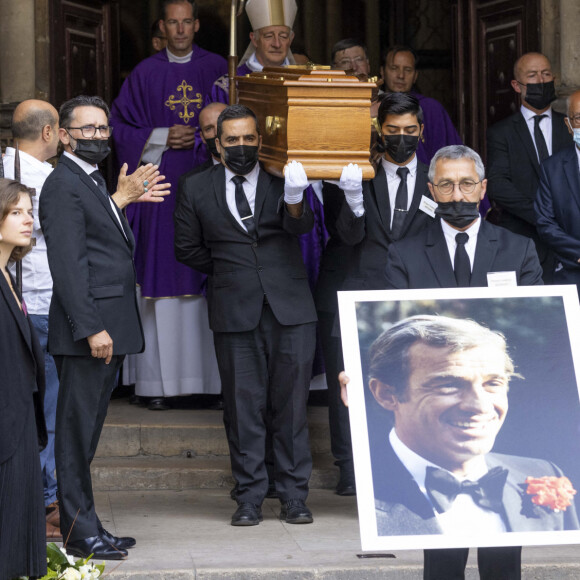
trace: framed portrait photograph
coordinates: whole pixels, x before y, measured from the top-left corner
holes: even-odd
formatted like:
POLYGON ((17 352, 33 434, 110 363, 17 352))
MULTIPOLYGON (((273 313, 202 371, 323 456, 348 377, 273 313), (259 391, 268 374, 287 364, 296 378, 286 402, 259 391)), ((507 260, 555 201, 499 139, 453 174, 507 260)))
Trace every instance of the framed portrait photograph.
POLYGON ((579 543, 580 479, 580 309, 576 286, 528 286, 522 287, 338 292, 339 310, 353 448, 362 550, 377 550, 568 544, 579 543))

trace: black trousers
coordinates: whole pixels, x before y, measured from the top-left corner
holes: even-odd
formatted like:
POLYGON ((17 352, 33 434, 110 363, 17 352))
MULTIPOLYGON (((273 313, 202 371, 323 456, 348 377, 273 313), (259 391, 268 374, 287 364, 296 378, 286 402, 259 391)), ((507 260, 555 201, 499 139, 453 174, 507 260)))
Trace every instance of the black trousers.
POLYGON ((91 356, 58 356, 54 357, 60 381, 56 416, 55 443, 55 456, 58 485, 62 538, 73 541, 98 535, 101 525, 95 510, 90 467, 95 454, 106 415, 111 393, 115 386, 115 380, 125 355, 114 355, 109 365, 105 364, 104 359, 98 359, 91 356))
POLYGON ((315 346, 315 323, 289 326, 283 326, 276 319, 268 305, 264 305, 258 328, 245 332, 214 332, 214 339, 223 392, 232 472, 238 484, 238 501, 261 505, 268 489, 268 476, 265 462, 268 413, 270 420, 276 487, 281 500, 306 499, 312 467, 307 424, 307 407, 311 370, 315 346))
MULTIPOLYGON (((481 580, 521 580, 521 547, 491 547, 489 548, 478 548, 478 567, 481 580)), ((460 548, 458 549, 438 549, 424 550, 424 580, 463 580, 465 576, 465 569, 468 557, 469 548, 460 548)))
POLYGON ((333 312, 326 312, 318 311, 320 336, 322 344, 328 390, 329 421, 331 441, 331 450, 337 466, 349 469, 354 469, 348 409, 342 402, 340 395, 340 384, 338 380, 338 375, 344 368, 341 341, 340 337, 331 335, 337 314, 333 312))

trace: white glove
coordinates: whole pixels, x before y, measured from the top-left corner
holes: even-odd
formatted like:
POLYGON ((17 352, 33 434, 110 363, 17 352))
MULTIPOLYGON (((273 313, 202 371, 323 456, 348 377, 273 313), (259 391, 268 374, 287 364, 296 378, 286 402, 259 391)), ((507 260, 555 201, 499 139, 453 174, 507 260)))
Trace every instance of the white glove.
POLYGON ((343 190, 347 202, 352 211, 358 216, 362 215, 364 213, 363 204, 362 169, 356 164, 351 163, 343 168, 339 183, 339 187, 343 190))
POLYGON ((303 192, 309 185, 307 176, 301 163, 296 161, 293 161, 286 165, 284 173, 285 177, 284 194, 284 202, 290 205, 300 203, 303 198, 303 192))

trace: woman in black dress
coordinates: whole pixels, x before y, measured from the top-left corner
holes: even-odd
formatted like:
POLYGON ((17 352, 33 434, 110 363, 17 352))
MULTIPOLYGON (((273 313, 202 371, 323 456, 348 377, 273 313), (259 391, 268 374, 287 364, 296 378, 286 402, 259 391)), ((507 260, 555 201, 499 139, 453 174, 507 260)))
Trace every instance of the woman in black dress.
POLYGON ((46 431, 42 409, 44 382, 44 368, 43 355, 26 314, 26 307, 15 289, 15 285, 7 269, 8 263, 19 260, 32 248, 31 239, 33 225, 31 195, 26 187, 13 180, 0 179, 0 482, 0 580, 7 580, 21 576, 39 577, 46 574, 45 516, 39 454, 39 448, 46 443, 46 431))

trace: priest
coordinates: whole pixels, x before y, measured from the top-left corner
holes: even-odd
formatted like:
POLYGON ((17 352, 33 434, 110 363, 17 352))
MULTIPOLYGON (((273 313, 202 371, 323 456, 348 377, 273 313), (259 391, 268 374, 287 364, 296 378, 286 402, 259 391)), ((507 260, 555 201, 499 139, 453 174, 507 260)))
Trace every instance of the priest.
MULTIPOLYGON (((139 64, 126 80, 112 108, 111 121, 118 160, 127 161, 131 172, 141 163, 154 162, 168 181, 176 188, 180 175, 210 158, 197 130, 199 114, 209 97, 214 81, 227 71, 226 60, 193 44, 194 37, 200 26, 196 6, 190 0, 165 0, 162 5, 161 29, 167 39, 167 47, 139 64)), ((203 292, 205 276, 178 263, 173 254, 173 212, 176 200, 174 195, 168 197, 165 204, 138 204, 128 209, 127 215, 136 239, 135 261, 140 292, 140 303, 145 335, 148 346, 147 353, 133 358, 127 366, 125 380, 136 384, 136 394, 153 398, 150 403, 152 409, 162 409, 168 406, 164 397, 202 392, 219 393, 220 389, 218 375, 207 318, 207 308, 203 292)))

